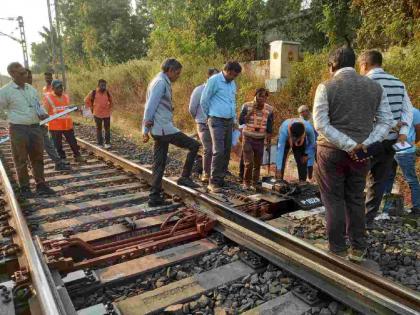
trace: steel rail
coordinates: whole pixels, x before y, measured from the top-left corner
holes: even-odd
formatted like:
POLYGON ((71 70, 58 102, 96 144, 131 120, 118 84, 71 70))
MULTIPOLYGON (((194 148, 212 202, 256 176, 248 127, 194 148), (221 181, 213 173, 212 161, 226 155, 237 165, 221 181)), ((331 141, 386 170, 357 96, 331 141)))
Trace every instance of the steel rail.
POLYGON ((59 295, 54 286, 50 285, 51 279, 49 281, 45 272, 43 266, 40 256, 39 256, 33 241, 25 219, 18 203, 2 161, 0 161, 0 176, 2 183, 4 194, 11 211, 13 219, 15 220, 17 233, 21 241, 24 255, 28 264, 29 270, 31 277, 31 281, 35 290, 35 293, 43 314, 46 315, 62 315, 66 314, 63 306, 60 301, 59 295))
MULTIPOLYGON (((175 181, 165 177, 162 183, 165 192, 178 195, 189 203, 196 204, 198 208, 212 214, 219 223, 217 229, 233 240, 248 247, 272 262, 300 277, 344 303, 366 314, 400 314, 409 315, 420 314, 420 295, 412 290, 375 274, 366 269, 324 251, 300 239, 220 202, 208 195, 193 189, 178 186, 175 181)), ((142 179, 151 180, 151 171, 126 159, 109 152, 78 138, 78 142, 81 147, 108 161, 112 162, 142 179)))

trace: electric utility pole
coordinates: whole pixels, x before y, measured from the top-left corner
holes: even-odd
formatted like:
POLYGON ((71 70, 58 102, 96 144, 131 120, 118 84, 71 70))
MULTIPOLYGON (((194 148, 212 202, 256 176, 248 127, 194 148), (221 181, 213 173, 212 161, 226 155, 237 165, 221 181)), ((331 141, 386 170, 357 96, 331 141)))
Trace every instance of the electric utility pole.
POLYGON ((56 23, 57 38, 58 44, 60 62, 62 75, 63 83, 65 89, 68 88, 67 83, 65 69, 65 68, 62 45, 62 41, 60 29, 60 12, 58 6, 58 0, 54 0, 55 17, 56 23))
POLYGON ((56 62, 57 64, 56 55, 56 44, 55 42, 56 38, 56 34, 55 29, 53 25, 53 22, 51 12, 51 7, 50 0, 47 0, 48 13, 50 29, 50 35, 51 55, 51 63, 53 67, 54 72, 56 75, 57 77, 57 71, 56 62))
POLYGON ((1 35, 8 37, 13 40, 19 42, 22 48, 24 64, 25 68, 29 69, 29 60, 28 56, 26 39, 24 25, 23 17, 22 16, 18 16, 17 18, 13 17, 7 18, 0 18, 0 19, 4 20, 13 21, 17 21, 18 23, 19 30, 20 34, 20 39, 17 38, 11 35, 0 32, 0 36, 1 35))

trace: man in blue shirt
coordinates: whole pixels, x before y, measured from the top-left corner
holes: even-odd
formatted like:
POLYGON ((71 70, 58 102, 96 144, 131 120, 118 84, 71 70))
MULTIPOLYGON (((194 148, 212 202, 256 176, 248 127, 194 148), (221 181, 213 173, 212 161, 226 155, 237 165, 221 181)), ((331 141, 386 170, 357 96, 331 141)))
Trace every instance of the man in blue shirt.
POLYGON ((314 130, 308 121, 298 118, 293 119, 288 119, 283 122, 279 128, 278 145, 276 160, 276 178, 283 180, 288 153, 292 149, 297 166, 299 179, 301 181, 306 181, 307 175, 307 169, 308 161, 315 158, 314 157, 315 135, 314 130))
POLYGON ((193 164, 199 148, 199 143, 195 140, 187 136, 174 126, 173 121, 173 115, 172 92, 171 83, 176 81, 181 74, 182 66, 176 59, 167 59, 161 66, 162 71, 150 83, 147 91, 143 122, 143 143, 148 142, 151 134, 155 142, 154 149, 151 189, 149 199, 149 206, 153 207, 169 204, 164 199, 162 195, 162 179, 164 172, 166 163, 169 143, 189 151, 185 162, 181 176, 177 182, 177 184, 194 188, 199 186, 190 179, 193 164))
POLYGON ((312 181, 313 175, 313 166, 315 161, 316 151, 316 147, 317 133, 313 126, 312 116, 309 107, 306 105, 301 105, 298 109, 299 116, 304 120, 309 122, 309 125, 305 125, 309 128, 313 130, 315 137, 315 142, 313 150, 314 150, 313 158, 309 159, 307 164, 308 168, 308 179, 312 181))
MULTIPOLYGON (((413 119, 407 137, 407 142, 413 145, 412 148, 402 151, 396 153, 394 158, 397 163, 393 168, 386 184, 385 193, 390 194, 392 190, 393 183, 395 178, 397 165, 401 168, 403 175, 409 186, 411 191, 412 209, 412 213, 418 217, 420 214, 420 187, 418 178, 416 172, 415 163, 416 165, 416 149, 415 144, 420 141, 420 111, 416 108, 412 107, 413 115, 413 119)), ((384 209, 388 208, 386 202, 384 209)))
MULTIPOLYGON (((203 146, 203 172, 201 178, 203 182, 208 182, 210 175, 212 156, 212 142, 209 128, 207 122, 207 117, 204 113, 200 103, 202 94, 205 87, 207 83, 203 83, 203 84, 196 87, 193 91, 191 95, 189 106, 189 111, 195 121, 197 125, 197 131, 201 142, 203 146)), ((207 74, 208 78, 220 72, 215 68, 209 68, 207 74)))
POLYGON ((225 66, 222 72, 213 76, 209 79, 201 97, 201 105, 204 113, 208 118, 208 124, 213 146, 213 155, 210 178, 208 187, 209 191, 216 193, 221 191, 224 184, 224 178, 228 170, 232 141, 232 131, 234 123, 236 123, 236 86, 234 79, 241 73, 242 68, 238 62, 234 61, 229 61, 225 66))

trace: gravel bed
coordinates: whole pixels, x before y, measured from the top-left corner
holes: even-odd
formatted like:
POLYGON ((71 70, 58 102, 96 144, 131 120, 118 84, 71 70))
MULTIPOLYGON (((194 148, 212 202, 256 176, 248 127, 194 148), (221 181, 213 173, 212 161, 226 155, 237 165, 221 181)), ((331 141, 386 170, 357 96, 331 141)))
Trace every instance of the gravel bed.
MULTIPOLYGON (((390 217, 392 219, 376 221, 373 229, 367 231, 367 241, 368 245, 367 258, 374 261, 379 265, 381 273, 387 278, 393 281, 399 282, 403 285, 420 292, 420 227, 419 220, 414 220, 402 217, 390 217)), ((317 215, 301 220, 296 220, 297 226, 293 228, 290 232, 298 237, 310 240, 315 240, 319 239, 326 240, 325 231, 325 221, 323 215, 317 215)))
MULTIPOLYGON (((243 278, 228 285, 223 285, 204 295, 191 302, 173 306, 173 309, 179 309, 184 314, 194 314, 213 315, 215 308, 221 309, 227 314, 239 314, 256 307, 264 303, 287 293, 299 286, 304 286, 305 289, 314 290, 311 286, 294 277, 288 273, 269 263, 264 271, 243 277, 243 278)), ((319 302, 307 312, 304 314, 320 314, 324 315, 341 314, 346 314, 350 309, 326 296, 322 294, 318 294, 319 302)))

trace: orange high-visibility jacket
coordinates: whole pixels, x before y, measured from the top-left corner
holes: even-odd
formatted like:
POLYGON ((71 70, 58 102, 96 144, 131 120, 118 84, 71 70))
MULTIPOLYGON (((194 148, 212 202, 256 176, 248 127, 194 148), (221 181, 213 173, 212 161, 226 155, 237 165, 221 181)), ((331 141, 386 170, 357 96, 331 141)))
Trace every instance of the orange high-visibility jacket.
MULTIPOLYGON (((56 96, 54 93, 45 93, 44 96, 44 104, 50 116, 58 113, 63 111, 67 109, 67 107, 70 103, 68 95, 63 93, 61 97, 56 96)), ((49 122, 48 125, 49 130, 69 130, 73 129, 73 122, 70 116, 67 114, 56 119, 49 122)))
POLYGON ((243 133, 248 136, 258 138, 263 138, 266 136, 266 132, 268 117, 272 112, 273 110, 272 106, 265 104, 262 110, 253 110, 254 106, 254 102, 249 102, 244 104, 247 109, 247 113, 253 112, 253 114, 248 122, 247 121, 244 130, 243 128, 243 133))

